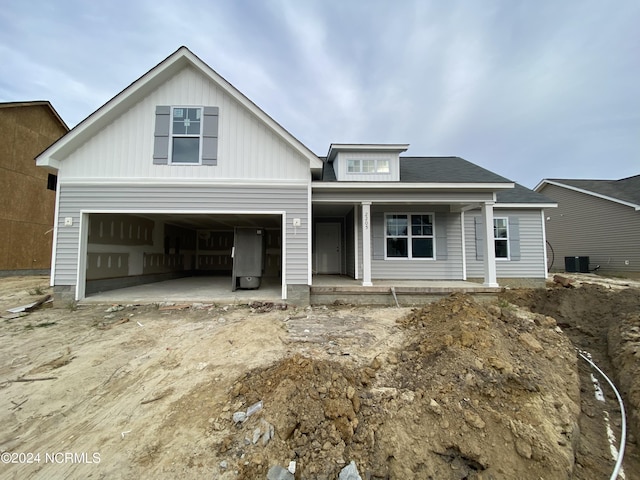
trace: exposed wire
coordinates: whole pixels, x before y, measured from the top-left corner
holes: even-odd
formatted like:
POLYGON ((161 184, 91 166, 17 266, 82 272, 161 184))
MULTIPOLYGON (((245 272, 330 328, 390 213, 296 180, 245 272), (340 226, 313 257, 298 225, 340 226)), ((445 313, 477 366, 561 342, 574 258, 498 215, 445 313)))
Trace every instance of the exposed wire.
MULTIPOLYGON (((555 259, 555 253, 551 244, 548 240, 546 240, 546 244, 550 250, 551 256, 550 264, 548 266, 547 271, 551 271, 551 268, 552 270, 555 259)), ((548 264, 549 263, 549 259, 547 259, 548 264)))
POLYGON ((619 404, 621 412, 621 438, 616 461, 614 469, 610 478, 610 480, 616 480, 620 472, 622 465, 626 443, 626 415, 624 405, 621 397, 617 389, 613 383, 605 373, 588 357, 581 351, 578 351, 579 356, 583 358, 586 361, 606 380, 613 390, 615 394, 619 404))

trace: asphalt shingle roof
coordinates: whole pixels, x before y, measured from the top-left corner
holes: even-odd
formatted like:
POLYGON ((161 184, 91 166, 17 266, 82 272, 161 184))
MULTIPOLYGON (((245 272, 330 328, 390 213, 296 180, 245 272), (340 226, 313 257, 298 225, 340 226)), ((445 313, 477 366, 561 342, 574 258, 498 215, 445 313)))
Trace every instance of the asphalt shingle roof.
MULTIPOLYGON (((459 157, 400 157, 400 183, 513 183, 512 181, 459 157)), ((515 184, 515 188, 498 192, 497 197, 498 203, 555 203, 554 201, 543 195, 533 191, 519 184, 515 184)), ((323 182, 337 182, 333 164, 325 161, 322 178, 323 182)))
POLYGON ((557 202, 544 195, 527 188, 515 182, 515 185, 513 189, 506 190, 497 192, 496 199, 498 203, 529 204, 543 203, 556 204, 557 202))
POLYGON ((549 181, 571 186, 619 200, 629 202, 640 206, 640 175, 636 175, 618 180, 599 180, 577 179, 546 179, 549 181))

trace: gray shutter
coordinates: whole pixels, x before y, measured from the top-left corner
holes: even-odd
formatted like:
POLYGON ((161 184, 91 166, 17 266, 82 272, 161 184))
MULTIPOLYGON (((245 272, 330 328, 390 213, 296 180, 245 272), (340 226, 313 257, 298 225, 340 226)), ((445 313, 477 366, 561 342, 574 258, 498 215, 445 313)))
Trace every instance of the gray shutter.
POLYGON ((510 260, 515 261, 521 260, 520 237, 520 226, 518 217, 508 217, 509 239, 509 244, 510 260))
POLYGON ((160 165, 164 165, 168 164, 169 143, 170 125, 170 106, 157 106, 155 114, 154 149, 153 156, 153 164, 160 165))
POLYGON ((385 227, 384 222, 384 212, 373 212, 371 215, 372 240, 373 246, 372 258, 375 260, 384 260, 384 240, 385 242, 384 231, 385 227))
POLYGON ((484 231, 483 221, 482 217, 474 217, 475 233, 476 258, 476 260, 483 260, 484 238, 484 234, 483 229, 484 231))
POLYGON ((434 220, 435 224, 435 236, 436 260, 447 260, 448 256, 447 233, 447 215, 436 215, 434 220))
POLYGON ((218 125, 219 107, 203 107, 203 114, 202 161, 202 165, 217 165, 218 133, 218 125))

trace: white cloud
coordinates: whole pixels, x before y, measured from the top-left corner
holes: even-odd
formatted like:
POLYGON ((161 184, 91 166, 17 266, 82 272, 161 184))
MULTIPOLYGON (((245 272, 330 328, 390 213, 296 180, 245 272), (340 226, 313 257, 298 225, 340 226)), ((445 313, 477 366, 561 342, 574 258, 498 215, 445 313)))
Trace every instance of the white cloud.
POLYGON ((88 2, 77 0, 6 0, 0 13, 0 54, 6 74, 0 77, 0 101, 49 99, 67 122, 74 125, 182 45, 189 48, 313 150, 323 155, 330 142, 411 142, 410 155, 459 155, 533 187, 543 177, 579 176, 588 171, 590 176, 621 177, 639 173, 640 94, 637 79, 640 75, 636 48, 640 40, 635 20, 640 14, 640 4, 634 0, 619 0, 615 5, 593 0, 514 2, 507 0, 484 2, 423 0, 351 2, 340 0, 279 1, 235 0, 179 2, 171 0, 88 2))

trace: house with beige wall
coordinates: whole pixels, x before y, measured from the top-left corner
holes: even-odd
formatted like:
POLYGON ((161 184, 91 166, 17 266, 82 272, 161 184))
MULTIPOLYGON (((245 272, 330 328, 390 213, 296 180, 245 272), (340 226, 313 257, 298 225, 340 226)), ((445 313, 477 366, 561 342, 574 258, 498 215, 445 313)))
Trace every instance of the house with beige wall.
POLYGON ((547 213, 546 221, 547 239, 555 258, 552 270, 563 270, 565 258, 588 257, 588 269, 611 273, 630 274, 640 274, 640 175, 615 180, 595 179, 544 179, 535 187, 536 191, 554 200, 559 207, 547 213))
POLYGON ((56 190, 57 173, 36 167, 35 157, 70 130, 48 101, 21 102, 0 103, 0 197, 0 275, 46 273, 50 272, 56 190))

